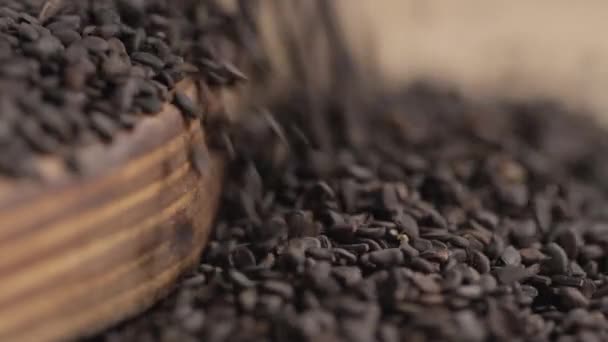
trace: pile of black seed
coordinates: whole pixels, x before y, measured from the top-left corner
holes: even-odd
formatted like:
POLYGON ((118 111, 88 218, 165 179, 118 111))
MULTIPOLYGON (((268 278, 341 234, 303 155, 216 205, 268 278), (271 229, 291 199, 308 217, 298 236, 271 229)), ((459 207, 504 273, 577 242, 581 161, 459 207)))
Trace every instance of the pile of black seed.
MULTIPOLYGON (((50 154, 62 156, 68 160, 75 147, 99 141, 110 142, 118 131, 132 128, 143 114, 152 114, 160 111, 164 102, 172 100, 175 85, 189 74, 195 79, 211 85, 229 85, 245 77, 236 69, 238 47, 245 33, 251 36, 244 15, 248 8, 244 1, 241 5, 241 12, 227 13, 212 0, 149 0, 0 0, 0 175, 17 176, 22 177, 36 175, 34 159, 37 155, 50 154)), ((178 96, 175 101, 190 118, 202 115, 184 96, 178 96)))
POLYGON ((359 144, 349 142, 340 120, 328 122, 330 147, 319 148, 309 129, 294 127, 294 123, 310 115, 297 100, 275 108, 276 116, 251 116, 233 135, 238 154, 225 189, 225 199, 213 237, 197 270, 182 282, 172 297, 141 317, 95 338, 100 341, 347 341, 351 342, 444 341, 561 341, 599 342, 608 340, 608 204, 606 193, 608 186, 608 135, 587 118, 571 115, 562 108, 543 102, 521 105, 504 103, 476 104, 447 91, 419 85, 362 108, 366 138, 359 144))

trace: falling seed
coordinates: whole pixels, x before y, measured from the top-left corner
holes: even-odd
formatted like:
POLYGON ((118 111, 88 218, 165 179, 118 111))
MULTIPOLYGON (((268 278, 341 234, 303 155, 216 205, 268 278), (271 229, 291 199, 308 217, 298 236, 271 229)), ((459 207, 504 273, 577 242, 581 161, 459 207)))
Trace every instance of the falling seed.
POLYGON ((65 0, 46 0, 38 16, 38 20, 41 22, 45 22, 50 18, 57 14, 65 4, 65 0))
POLYGON ((191 118, 200 118, 199 111, 196 106, 188 96, 181 92, 177 91, 174 96, 173 102, 182 112, 186 117, 191 118))

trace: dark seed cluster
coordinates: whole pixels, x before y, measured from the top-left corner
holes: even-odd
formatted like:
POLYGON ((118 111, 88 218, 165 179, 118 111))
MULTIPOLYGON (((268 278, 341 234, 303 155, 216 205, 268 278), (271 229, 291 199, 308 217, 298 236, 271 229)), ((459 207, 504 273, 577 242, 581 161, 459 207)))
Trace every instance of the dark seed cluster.
POLYGON ((238 154, 225 189, 225 198, 213 238, 198 269, 183 281, 173 296, 147 314, 96 339, 102 341, 362 341, 527 341, 596 342, 608 340, 608 200, 608 162, 602 159, 608 150, 608 136, 585 118, 570 116, 558 107, 544 103, 523 105, 475 104, 453 94, 418 85, 359 111, 367 139, 361 144, 344 142, 345 133, 338 122, 327 123, 326 127, 333 127, 325 141, 335 141, 328 147, 320 148, 309 130, 293 128, 294 121, 308 117, 297 100, 276 108, 276 118, 263 115, 247 119, 233 137, 238 154))
MULTIPOLYGON (((141 114, 152 114, 161 111, 164 102, 170 101, 176 84, 190 74, 196 79, 211 85, 229 85, 245 77, 235 67, 239 34, 246 31, 246 27, 239 13, 227 14, 212 1, 117 0, 0 0, 0 175, 25 176, 36 175, 34 157, 41 154, 53 154, 68 158, 75 147, 98 141, 110 142, 119 130, 133 128, 141 114)), ((182 94, 173 101, 191 118, 202 115, 182 94)))

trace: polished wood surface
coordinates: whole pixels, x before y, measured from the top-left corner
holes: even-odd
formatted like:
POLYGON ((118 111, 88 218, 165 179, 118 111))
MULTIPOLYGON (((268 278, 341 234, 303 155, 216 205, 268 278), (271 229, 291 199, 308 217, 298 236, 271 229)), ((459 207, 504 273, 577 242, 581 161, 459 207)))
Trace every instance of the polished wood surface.
MULTIPOLYGON (((45 169, 44 182, 0 180, 0 341, 60 341, 88 334, 139 312, 167 293, 179 275, 197 261, 207 239, 217 206, 222 183, 223 159, 205 145, 205 133, 198 121, 185 122, 177 108, 166 103, 164 110, 157 115, 143 119, 132 132, 121 133, 112 144, 91 146, 80 150, 77 159, 82 170, 78 176, 63 171, 51 157, 41 161, 45 169)), ((179 86, 197 102, 203 101, 199 89, 191 83, 184 83, 179 86)))

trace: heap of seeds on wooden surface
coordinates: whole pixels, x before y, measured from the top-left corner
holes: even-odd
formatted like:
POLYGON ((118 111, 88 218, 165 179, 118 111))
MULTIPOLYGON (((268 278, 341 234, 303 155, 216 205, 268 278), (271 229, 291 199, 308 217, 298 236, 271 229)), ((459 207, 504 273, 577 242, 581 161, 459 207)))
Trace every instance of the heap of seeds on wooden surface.
POLYGON ((296 100, 274 109, 276 116, 260 115, 242 123, 234 138, 238 156, 226 188, 225 198, 214 235, 197 270, 185 279, 172 297, 138 319, 97 337, 97 341, 381 341, 573 341, 596 342, 608 340, 608 203, 606 195, 608 188, 608 135, 585 117, 568 115, 562 108, 545 103, 523 105, 475 104, 448 92, 417 85, 404 93, 389 95, 375 105, 360 108, 367 138, 362 145, 347 141, 344 127, 326 113, 330 145, 322 148, 310 130, 295 124, 311 115, 296 100))
MULTIPOLYGON (((118 131, 132 128, 143 114, 152 114, 161 111, 164 102, 171 101, 175 85, 189 74, 195 79, 211 85, 228 85, 245 77, 234 67, 239 37, 247 28, 242 16, 247 5, 243 2, 241 12, 227 14, 212 1, 122 0, 0 0, 0 175, 17 176, 36 176, 35 156, 53 154, 67 159, 75 148, 95 142, 110 142, 118 131)), ((181 106, 186 116, 197 117, 203 114, 183 96, 176 96, 176 105, 181 106)))

